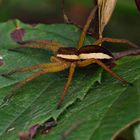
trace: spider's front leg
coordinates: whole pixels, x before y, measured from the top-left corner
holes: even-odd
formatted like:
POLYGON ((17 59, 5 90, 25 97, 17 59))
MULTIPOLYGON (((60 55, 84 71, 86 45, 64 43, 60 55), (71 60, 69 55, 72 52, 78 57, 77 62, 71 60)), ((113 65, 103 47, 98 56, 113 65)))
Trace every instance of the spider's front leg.
POLYGON ((91 11, 88 17, 84 26, 81 34, 79 40, 77 47, 77 49, 81 49, 79 48, 83 47, 84 42, 86 35, 87 32, 91 23, 94 18, 98 7, 97 8, 97 4, 91 11))
POLYGON ((45 64, 45 67, 41 70, 34 73, 29 77, 20 82, 12 89, 11 93, 7 95, 4 99, 2 104, 5 104, 5 102, 9 101, 16 93, 17 90, 25 84, 30 81, 36 78, 41 75, 48 73, 52 73, 62 71, 69 68, 70 66, 70 64, 68 63, 60 63, 62 64, 58 63, 51 63, 49 64, 45 64))
POLYGON ((54 64, 59 65, 60 62, 61 64, 65 62, 56 57, 52 56, 50 59, 50 61, 53 63, 47 64, 42 64, 34 65, 30 67, 20 68, 15 69, 6 73, 2 74, 1 75, 5 77, 8 77, 15 73, 20 72, 29 72, 34 70, 35 69, 46 69, 50 67, 54 66, 54 64))
POLYGON ((21 72, 27 72, 31 71, 35 69, 41 68, 45 68, 48 67, 49 64, 37 64, 39 65, 30 66, 32 67, 19 68, 12 70, 6 73, 2 74, 1 75, 5 77, 8 77, 14 74, 14 73, 21 72))

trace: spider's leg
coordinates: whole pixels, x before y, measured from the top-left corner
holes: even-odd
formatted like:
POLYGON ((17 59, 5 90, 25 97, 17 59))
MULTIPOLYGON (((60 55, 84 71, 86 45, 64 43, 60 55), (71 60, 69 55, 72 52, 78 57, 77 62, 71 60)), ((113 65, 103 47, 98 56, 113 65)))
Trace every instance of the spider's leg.
MULTIPOLYGON (((33 70, 36 69, 43 68, 41 69, 47 68, 55 65, 54 64, 55 63, 49 63, 51 64, 40 64, 29 67, 22 68, 18 68, 3 74, 1 75, 7 77, 12 75, 13 74, 17 72, 28 72, 33 70)), ((59 65, 57 64, 59 63, 56 63, 55 64, 59 65)))
POLYGON ((94 59, 94 63, 96 63, 100 66, 105 70, 108 72, 115 78, 122 82, 122 83, 131 85, 132 84, 128 82, 124 79, 111 70, 111 69, 102 62, 100 60, 94 59))
POLYGON ((12 97, 16 95, 16 90, 17 90, 25 84, 35 78, 45 73, 43 71, 39 71, 35 73, 29 77, 18 83, 12 90, 9 94, 4 97, 3 101, 0 106, 2 106, 6 103, 9 102, 12 97))
POLYGON ((69 74, 67 82, 64 88, 63 94, 62 94, 59 102, 57 108, 59 109, 61 106, 67 93, 67 91, 71 83, 74 73, 76 65, 75 63, 71 63, 69 71, 69 74))
POLYGON ((132 42, 126 39, 119 39, 113 38, 106 37, 99 39, 94 42, 93 45, 99 45, 104 42, 118 43, 128 44, 129 45, 134 48, 139 48, 139 46, 132 42))
POLYGON ((64 63, 67 62, 63 60, 54 56, 51 56, 50 61, 53 63, 64 63))
POLYGON ((81 34, 80 37, 77 47, 77 49, 80 49, 83 45, 87 31, 88 30, 92 20, 94 19, 97 8, 97 4, 92 10, 86 22, 85 26, 84 26, 81 34))
POLYGON ((51 51, 55 54, 59 48, 64 47, 66 47, 60 43, 54 41, 48 40, 28 40, 30 41, 25 41, 17 42, 20 46, 21 47, 12 48, 8 50, 14 51, 18 49, 25 48, 40 48, 47 49, 51 51))
POLYGON ((77 63, 79 67, 84 67, 89 65, 95 62, 94 61, 93 59, 86 59, 88 60, 78 61, 77 63))
POLYGON ((45 68, 32 74, 31 76, 18 83, 12 90, 10 94, 7 95, 4 99, 2 104, 3 104, 8 101, 15 95, 17 90, 28 82, 36 78, 41 75, 48 73, 50 73, 62 71, 68 68, 69 68, 70 65, 65 63, 66 64, 63 64, 59 65, 61 64, 55 64, 57 63, 53 64, 50 68, 48 65, 48 68, 45 68))

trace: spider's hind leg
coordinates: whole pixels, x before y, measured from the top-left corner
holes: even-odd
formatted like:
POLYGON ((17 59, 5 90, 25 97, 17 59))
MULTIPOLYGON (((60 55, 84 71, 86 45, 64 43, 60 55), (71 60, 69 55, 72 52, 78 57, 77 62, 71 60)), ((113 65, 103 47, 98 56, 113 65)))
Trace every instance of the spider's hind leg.
POLYGON ((139 46, 132 42, 126 39, 119 39, 107 37, 105 37, 100 39, 99 39, 94 42, 93 45, 99 45, 103 43, 104 42, 117 43, 127 44, 132 47, 135 48, 139 48, 139 46))
POLYGON ((133 85, 121 77, 111 70, 112 69, 101 61, 93 58, 92 59, 88 59, 80 62, 78 62, 78 66, 80 67, 84 67, 89 65, 93 63, 95 63, 99 65, 100 66, 109 73, 115 78, 125 84, 133 85))
POLYGON ((96 63, 109 73, 115 78, 122 82, 123 83, 129 85, 133 85, 118 75, 114 72, 107 66, 102 62, 100 60, 94 59, 94 61, 93 59, 94 63, 96 63))

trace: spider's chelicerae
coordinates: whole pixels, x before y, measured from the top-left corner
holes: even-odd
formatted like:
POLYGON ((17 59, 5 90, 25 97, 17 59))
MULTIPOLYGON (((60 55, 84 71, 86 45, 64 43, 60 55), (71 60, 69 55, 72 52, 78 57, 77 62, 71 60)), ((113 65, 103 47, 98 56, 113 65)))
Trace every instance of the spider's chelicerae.
POLYGON ((91 12, 89 16, 81 34, 80 39, 78 43, 77 48, 73 48, 65 47, 63 45, 53 41, 43 40, 32 40, 28 41, 18 42, 21 46, 17 48, 27 48, 25 47, 34 48, 46 48, 52 51, 55 55, 50 58, 51 63, 35 65, 30 67, 24 68, 18 68, 7 73, 3 74, 3 76, 9 76, 17 72, 24 72, 31 71, 35 69, 41 69, 34 73, 29 77, 18 83, 13 89, 9 95, 5 97, 6 101, 10 99, 16 92, 19 88, 28 82, 41 75, 48 73, 58 72, 64 70, 69 69, 69 72, 68 79, 64 88, 63 93, 60 100, 58 104, 58 108, 59 108, 64 100, 65 97, 68 89, 72 80, 76 66, 79 67, 85 67, 91 64, 95 63, 102 67, 102 68, 108 72, 114 77, 120 81, 126 84, 130 84, 128 82, 119 76, 110 69, 106 64, 106 62, 112 63, 114 60, 114 58, 110 51, 108 51, 105 47, 98 45, 105 41, 109 42, 126 43, 127 43, 132 46, 136 47, 136 45, 129 41, 124 39, 119 40, 121 39, 103 38, 98 40, 92 45, 83 46, 83 44, 86 33, 91 21, 93 18, 97 9, 97 7, 95 7, 91 12))

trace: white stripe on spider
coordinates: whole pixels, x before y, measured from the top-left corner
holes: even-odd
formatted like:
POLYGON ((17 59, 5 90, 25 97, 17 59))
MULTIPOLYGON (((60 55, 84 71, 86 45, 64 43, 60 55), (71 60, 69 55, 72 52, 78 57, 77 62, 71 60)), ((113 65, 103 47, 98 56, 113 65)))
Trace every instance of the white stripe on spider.
POLYGON ((72 55, 68 54, 70 55, 66 54, 57 54, 57 58, 58 57, 70 60, 79 60, 79 56, 77 55, 72 55))
POLYGON ((82 59, 89 59, 93 58, 98 59, 109 59, 113 58, 109 55, 102 53, 89 53, 85 54, 87 53, 83 53, 79 55, 79 58, 82 59))

